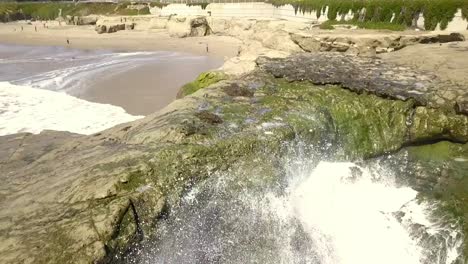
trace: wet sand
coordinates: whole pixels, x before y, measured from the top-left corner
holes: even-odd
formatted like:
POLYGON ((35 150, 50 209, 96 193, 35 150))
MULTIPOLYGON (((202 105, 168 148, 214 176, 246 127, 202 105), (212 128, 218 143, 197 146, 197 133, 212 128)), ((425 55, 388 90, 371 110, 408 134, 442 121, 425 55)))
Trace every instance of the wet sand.
POLYGON ((78 95, 79 98, 94 102, 103 103, 121 106, 129 113, 135 115, 147 115, 163 108, 175 99, 180 87, 190 81, 194 80, 201 72, 222 66, 223 61, 207 57, 203 60, 199 60, 195 61, 188 59, 184 64, 172 62, 167 62, 159 64, 148 64, 135 69, 130 70, 122 74, 115 75, 111 78, 98 80, 94 83, 82 94, 78 95))
MULTIPOLYGON (((172 38, 166 32, 158 31, 121 31, 110 34, 97 34, 92 26, 51 26, 47 29, 37 26, 38 30, 34 29, 35 25, 28 25, 23 22, 0 24, 0 43, 16 45, 29 45, 33 50, 35 46, 61 46, 72 49, 93 50, 107 49, 118 52, 137 51, 173 51, 183 53, 188 57, 196 55, 205 57, 196 61, 188 60, 182 63, 179 58, 177 62, 167 61, 163 63, 149 63, 127 71, 121 74, 116 74, 109 78, 101 76, 89 85, 87 89, 71 95, 93 102, 122 106, 129 113, 135 115, 147 115, 164 107, 174 100, 180 87, 186 83, 193 80, 202 72, 221 67, 226 59, 237 55, 240 41, 234 38, 216 36, 185 38, 172 38), (209 53, 205 52, 207 43, 209 47, 209 53), (71 44, 65 43, 68 38, 71 44), (23 25, 23 31, 19 30, 23 25)), ((9 54, 0 54, 0 58, 8 59, 9 54)))

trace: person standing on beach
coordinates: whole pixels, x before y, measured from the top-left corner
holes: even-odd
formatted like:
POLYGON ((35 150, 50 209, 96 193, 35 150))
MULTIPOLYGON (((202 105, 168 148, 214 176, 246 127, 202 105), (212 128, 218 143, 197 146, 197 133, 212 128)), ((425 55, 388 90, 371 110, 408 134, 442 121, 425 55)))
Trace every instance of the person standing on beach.
POLYGON ((68 46, 70 43, 70 42, 68 38, 66 40, 68 46))
POLYGON ((37 26, 35 26, 35 32, 37 32, 37 26))
POLYGON ((21 31, 23 31, 23 26, 21 26, 21 31))
POLYGON ((209 53, 209 47, 207 42, 206 45, 206 52, 209 53))

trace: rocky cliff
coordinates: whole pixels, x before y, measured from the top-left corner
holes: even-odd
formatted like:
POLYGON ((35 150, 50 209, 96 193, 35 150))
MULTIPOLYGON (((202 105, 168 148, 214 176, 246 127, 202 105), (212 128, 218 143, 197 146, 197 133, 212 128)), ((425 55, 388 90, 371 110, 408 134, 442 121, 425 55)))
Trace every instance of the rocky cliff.
POLYGON ((288 154, 288 143, 301 141, 317 153, 338 160, 362 160, 386 155, 405 158, 400 169, 414 172, 406 181, 422 192, 425 198, 439 200, 445 213, 458 220, 464 230, 468 229, 466 199, 467 178, 466 169, 468 133, 467 98, 466 88, 442 80, 429 73, 396 66, 376 59, 325 53, 303 53, 281 58, 261 57, 255 60, 255 70, 238 77, 216 72, 202 75, 180 94, 181 98, 161 111, 134 122, 124 124, 90 136, 84 136, 62 132, 45 131, 38 135, 20 134, 0 137, 0 240, 0 254, 3 263, 83 263, 116 261, 132 245, 151 237, 158 228, 158 222, 176 209, 182 196, 199 184, 226 171, 238 171, 236 180, 245 188, 267 188, 280 182, 285 173, 280 161, 288 154))

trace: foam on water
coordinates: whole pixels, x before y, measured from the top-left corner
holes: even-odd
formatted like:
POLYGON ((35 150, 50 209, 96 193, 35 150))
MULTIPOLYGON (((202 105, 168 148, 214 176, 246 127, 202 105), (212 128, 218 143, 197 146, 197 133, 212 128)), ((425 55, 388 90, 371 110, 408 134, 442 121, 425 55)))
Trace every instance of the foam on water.
POLYGON ((350 170, 357 165, 350 163, 337 163, 321 162, 314 170, 306 180, 301 183, 291 193, 291 203, 296 215, 314 241, 320 241, 321 246, 328 250, 317 250, 320 255, 320 263, 328 264, 349 263, 386 263, 391 264, 395 263, 408 264, 420 263, 422 251, 410 234, 394 215, 407 203, 415 199, 417 192, 409 188, 398 188, 384 182, 374 182, 373 178, 368 171, 364 170, 360 176, 353 175, 350 170))
MULTIPOLYGON (((49 58, 53 64, 55 62, 66 63, 66 66, 25 77, 13 80, 13 84, 25 85, 37 88, 59 91, 65 91, 71 94, 78 94, 88 87, 88 84, 93 82, 95 76, 99 75, 100 77, 111 78, 116 75, 155 61, 162 62, 171 59, 176 60, 176 53, 166 52, 134 52, 130 53, 110 53, 96 54, 91 56, 83 55, 79 55, 71 57, 61 58, 49 58)), ((38 61, 33 59, 28 59, 23 62, 33 63, 38 61)), ((190 57, 184 57, 184 59, 190 59, 190 57)), ((12 60, 11 63, 19 63, 12 60)))
MULTIPOLYGON (((88 89, 93 89, 99 82, 111 80, 118 75, 123 76, 127 73, 131 74, 134 69, 148 65, 162 65, 167 62, 188 65, 201 65, 205 67, 212 63, 216 64, 217 60, 210 60, 206 57, 172 52, 159 51, 149 52, 117 52, 106 50, 83 50, 52 46, 36 47, 0 44, 0 135, 22 132, 30 132, 37 133, 45 129, 61 130, 84 134, 94 133, 117 124, 134 120, 141 117, 128 114, 120 107, 105 104, 91 103, 74 97, 84 98, 88 89)), ((143 83, 157 81, 157 77, 142 80, 142 85, 153 85, 153 83, 143 83)), ((129 86, 128 89, 138 95, 138 87, 129 86)), ((154 83, 156 90, 159 83, 154 83)))
POLYGON ((450 226, 446 220, 434 215, 437 205, 427 201, 420 200, 416 191, 411 188, 397 185, 392 173, 380 168, 365 168, 349 162, 322 162, 310 169, 303 169, 299 163, 290 162, 287 166, 289 183, 283 192, 270 191, 264 192, 239 191, 238 180, 228 175, 213 175, 217 180, 192 189, 185 197, 181 207, 171 213, 169 219, 158 223, 157 240, 141 245, 125 261, 129 263, 299 263, 326 264, 395 264, 459 264, 463 239, 457 226, 450 226))
POLYGON ((123 108, 106 104, 93 103, 70 96, 64 93, 57 92, 23 86, 14 85, 8 82, 0 82, 0 135, 4 135, 22 132, 38 133, 45 129, 64 131, 68 131, 83 134, 91 134, 100 131, 118 124, 135 120, 143 116, 133 116, 125 112, 123 108))

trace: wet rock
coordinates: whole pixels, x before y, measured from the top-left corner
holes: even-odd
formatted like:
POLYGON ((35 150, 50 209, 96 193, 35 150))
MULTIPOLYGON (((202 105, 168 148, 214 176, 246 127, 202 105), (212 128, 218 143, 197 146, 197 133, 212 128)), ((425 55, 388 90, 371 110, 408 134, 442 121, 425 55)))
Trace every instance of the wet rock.
POLYGON ((419 42, 420 43, 424 44, 439 43, 445 43, 452 42, 465 41, 465 38, 462 34, 458 33, 451 33, 449 34, 442 34, 435 36, 427 36, 420 37, 419 42))
POLYGON ((219 124, 223 123, 223 120, 217 115, 205 110, 197 113, 194 115, 196 116, 201 120, 206 123, 214 125, 215 124, 219 124))
POLYGON ((463 98, 467 97, 462 87, 459 87, 453 83, 442 81, 430 73, 417 71, 406 67, 396 66, 392 64, 388 64, 378 59, 325 53, 318 53, 316 54, 298 54, 282 59, 272 59, 261 57, 257 59, 257 64, 273 75, 278 78, 285 78, 291 81, 297 81, 308 80, 315 84, 338 84, 346 88, 359 93, 365 92, 401 100, 413 100, 419 105, 432 105, 454 109, 456 101, 448 99, 442 101, 437 100, 446 96, 445 91, 450 88, 453 93, 450 97, 463 98))
POLYGON ((230 96, 231 96, 252 97, 254 94, 254 92, 248 88, 243 86, 241 86, 235 83, 230 84, 230 85, 223 87, 223 91, 230 96))
MULTIPOLYGON (((33 263, 90 263, 111 259, 110 255, 125 251, 128 244, 148 238, 171 208, 177 208, 186 192, 209 179, 236 170, 240 172, 242 183, 239 188, 261 188, 278 185, 284 172, 281 161, 288 155, 287 146, 300 140, 318 156, 331 155, 339 160, 358 160, 397 151, 407 144, 425 144, 427 140, 443 138, 452 141, 467 141, 468 118, 433 105, 423 106, 426 101, 430 102, 440 81, 428 74, 385 64, 381 61, 334 54, 321 53, 296 55, 282 59, 259 58, 257 70, 238 78, 221 81, 228 77, 222 72, 206 72, 181 91, 184 97, 156 113, 131 123, 123 124, 89 136, 47 131, 38 135, 22 134, 0 137, 0 242, 0 254, 4 263, 28 262, 33 263), (241 96, 250 98, 231 98, 241 96)), ((451 188, 447 193, 464 192, 463 188, 451 188)), ((428 185, 434 182, 430 179, 417 178, 428 185)), ((460 162, 463 157, 454 156, 453 162, 460 162)), ((459 171, 466 174, 466 169, 462 166, 459 171)), ((457 203, 465 200, 456 198, 457 203)))

